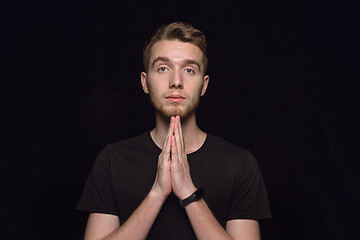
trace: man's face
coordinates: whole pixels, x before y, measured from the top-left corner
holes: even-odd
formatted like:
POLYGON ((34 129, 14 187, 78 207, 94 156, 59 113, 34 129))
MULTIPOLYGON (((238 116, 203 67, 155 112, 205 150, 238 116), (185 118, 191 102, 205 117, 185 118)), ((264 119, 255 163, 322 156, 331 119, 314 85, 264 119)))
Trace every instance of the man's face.
POLYGON ((208 84, 209 76, 203 76, 203 54, 200 49, 196 45, 175 40, 163 40, 154 44, 151 50, 151 56, 149 64, 148 73, 141 73, 141 80, 144 91, 150 95, 150 99, 157 112, 163 116, 169 118, 178 115, 182 118, 186 118, 193 114, 199 103, 200 96, 204 95, 208 84))

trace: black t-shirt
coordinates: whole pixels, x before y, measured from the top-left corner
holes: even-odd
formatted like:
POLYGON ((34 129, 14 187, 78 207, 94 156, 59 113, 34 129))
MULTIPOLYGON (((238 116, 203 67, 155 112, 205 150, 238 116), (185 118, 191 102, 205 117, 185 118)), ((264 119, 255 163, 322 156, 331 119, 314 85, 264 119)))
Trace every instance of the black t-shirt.
MULTIPOLYGON (((264 183, 256 160, 248 151, 229 143, 218 137, 208 134, 204 143, 200 149, 193 153, 187 155, 191 173, 192 179, 196 187, 201 187, 205 190, 204 199, 220 224, 225 227, 227 221, 234 219, 262 219, 271 217, 267 195, 264 183)), ((78 209, 95 213, 104 213, 117 215, 122 223, 126 221, 143 200, 149 192, 154 182, 156 174, 158 157, 162 150, 151 140, 150 131, 139 136, 107 145, 99 154, 95 162, 78 205, 78 209)), ((168 197, 163 206, 150 231, 147 239, 196 239, 195 235, 184 209, 180 204, 178 198, 172 193, 168 197)))

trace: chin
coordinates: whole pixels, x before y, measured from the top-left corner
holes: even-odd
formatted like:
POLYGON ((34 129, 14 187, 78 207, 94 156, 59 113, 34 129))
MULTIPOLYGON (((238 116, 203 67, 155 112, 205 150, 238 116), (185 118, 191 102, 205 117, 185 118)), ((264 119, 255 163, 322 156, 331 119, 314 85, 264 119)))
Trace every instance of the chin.
POLYGON ((154 98, 152 94, 150 94, 150 100, 158 115, 168 120, 173 116, 180 116, 180 117, 183 121, 194 115, 196 109, 199 103, 199 99, 196 101, 191 102, 188 104, 175 104, 164 103, 155 98, 154 98))
POLYGON ((165 108, 166 109, 161 109, 157 110, 158 113, 167 119, 169 119, 173 116, 180 116, 181 119, 184 120, 191 116, 195 111, 195 108, 188 109, 190 108, 185 109, 175 108, 176 109, 172 108, 167 109, 165 108))

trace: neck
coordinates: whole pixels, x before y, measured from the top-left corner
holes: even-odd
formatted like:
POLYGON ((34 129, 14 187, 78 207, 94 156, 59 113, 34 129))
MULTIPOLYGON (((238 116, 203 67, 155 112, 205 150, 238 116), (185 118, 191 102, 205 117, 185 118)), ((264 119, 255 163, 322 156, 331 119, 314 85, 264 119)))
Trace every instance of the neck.
MULTIPOLYGON (((181 125, 185 144, 185 150, 187 154, 197 151, 203 144, 206 138, 206 134, 197 126, 195 114, 194 112, 192 115, 181 121, 181 125)), ((169 128, 170 121, 156 113, 156 126, 150 133, 153 140, 158 147, 161 148, 163 147, 169 128)))

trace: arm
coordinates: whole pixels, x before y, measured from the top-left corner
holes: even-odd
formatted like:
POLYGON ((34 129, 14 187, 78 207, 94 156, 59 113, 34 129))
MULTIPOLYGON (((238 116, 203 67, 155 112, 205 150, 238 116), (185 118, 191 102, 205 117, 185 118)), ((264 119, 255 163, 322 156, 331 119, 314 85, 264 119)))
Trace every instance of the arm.
POLYGON ((152 190, 147 196, 144 200, 125 223, 120 226, 120 222, 117 216, 108 214, 104 214, 94 213, 90 214, 87 224, 85 234, 85 240, 97 240, 104 239, 102 240, 121 239, 145 239, 149 231, 161 208, 166 199, 152 190))
POLYGON ((260 240, 260 234, 258 222, 255 220, 242 219, 232 220, 228 221, 226 225, 226 232, 218 222, 212 213, 203 199, 192 203, 185 207, 187 214, 198 239, 226 239, 249 240, 260 240))
POLYGON ((163 150, 159 156, 158 163, 158 169, 155 181, 152 188, 149 193, 143 201, 124 224, 120 225, 120 221, 116 215, 106 214, 92 213, 89 217, 85 233, 85 240, 108 240, 117 239, 119 240, 124 239, 128 240, 135 239, 145 239, 147 236, 161 208, 167 197, 171 192, 170 167, 170 135, 172 135, 172 129, 170 126, 168 137, 164 144, 163 150))
MULTIPOLYGON (((201 240, 223 239, 258 240, 260 239, 260 235, 258 223, 256 220, 232 220, 227 222, 226 230, 220 225, 203 199, 193 202, 185 207, 186 212, 197 238, 201 240)), ((196 189, 191 179, 190 171, 185 150, 180 122, 180 118, 176 116, 174 134, 171 140, 171 158, 172 188, 175 195, 180 199, 184 199, 192 194, 196 189)))
POLYGON ((226 230, 233 239, 250 239, 259 240, 261 239, 260 235, 260 231, 259 224, 257 220, 245 219, 238 219, 234 220, 231 220, 227 222, 226 226, 226 230))

